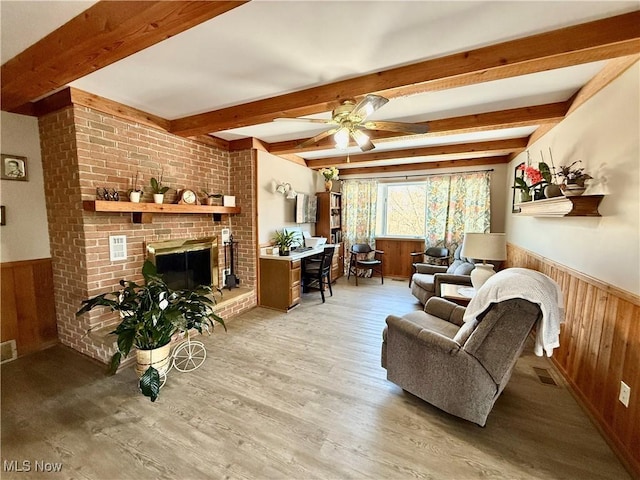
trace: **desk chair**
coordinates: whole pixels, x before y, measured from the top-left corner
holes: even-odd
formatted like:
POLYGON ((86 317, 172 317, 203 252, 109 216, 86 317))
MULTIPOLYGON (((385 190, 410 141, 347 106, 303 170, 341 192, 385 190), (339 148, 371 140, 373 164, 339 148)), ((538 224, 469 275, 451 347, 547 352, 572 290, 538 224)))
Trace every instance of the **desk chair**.
POLYGON ((352 272, 354 273, 356 280, 356 287, 358 284, 358 269, 371 270, 373 276, 373 272, 378 272, 380 275, 382 284, 384 283, 382 257, 385 251, 376 250, 372 249, 368 244, 355 244, 351 246, 348 279, 349 280, 352 272), (373 252, 373 258, 371 255, 373 252))
POLYGON ((324 291, 325 285, 328 286, 331 295, 332 297, 331 274, 331 266, 335 250, 335 246, 326 246, 318 258, 310 259, 305 263, 303 275, 303 291, 308 293, 308 287, 313 286, 319 288, 321 295, 322 303, 325 303, 325 298, 324 291))

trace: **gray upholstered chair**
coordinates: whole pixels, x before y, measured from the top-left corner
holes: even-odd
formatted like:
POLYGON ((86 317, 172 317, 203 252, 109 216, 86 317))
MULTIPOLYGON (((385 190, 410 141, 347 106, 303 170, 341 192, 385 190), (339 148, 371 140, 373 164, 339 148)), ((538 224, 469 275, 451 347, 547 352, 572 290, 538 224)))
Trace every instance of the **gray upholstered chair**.
POLYGON ((448 266, 440 266, 423 263, 415 263, 416 273, 412 275, 411 284, 411 292, 422 304, 426 304, 427 300, 433 296, 440 296, 440 284, 445 283, 449 283, 468 286, 471 286, 470 272, 476 267, 473 263, 465 257, 461 257, 462 246, 458 246, 454 253, 454 261, 448 266))
POLYGON ((387 379, 396 384, 406 391, 451 414, 483 426, 494 404, 506 385, 531 329, 541 315, 539 306, 524 299, 512 299, 494 304, 481 315, 477 324, 473 321, 462 323, 465 308, 438 297, 433 297, 426 303, 424 311, 412 312, 402 317, 391 315, 386 318, 387 327, 383 331, 382 365, 387 371, 387 379))

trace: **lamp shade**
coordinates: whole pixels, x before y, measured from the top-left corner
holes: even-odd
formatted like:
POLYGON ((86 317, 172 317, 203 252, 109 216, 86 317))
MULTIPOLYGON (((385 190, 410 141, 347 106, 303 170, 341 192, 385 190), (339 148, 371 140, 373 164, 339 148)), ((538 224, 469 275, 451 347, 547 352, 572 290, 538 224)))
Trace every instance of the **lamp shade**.
POLYGON ((465 233, 461 255, 470 259, 487 260, 506 260, 506 238, 504 233, 465 233))

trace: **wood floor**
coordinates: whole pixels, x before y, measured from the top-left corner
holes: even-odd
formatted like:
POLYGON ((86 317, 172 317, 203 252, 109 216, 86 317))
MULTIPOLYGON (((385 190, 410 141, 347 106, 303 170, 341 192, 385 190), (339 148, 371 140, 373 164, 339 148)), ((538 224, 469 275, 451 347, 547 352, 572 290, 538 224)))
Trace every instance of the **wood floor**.
POLYGON ((171 372, 156 404, 139 394, 132 368, 112 377, 103 376, 103 367, 70 350, 57 346, 2 366, 2 457, 4 470, 11 460, 31 461, 31 473, 2 472, 2 478, 147 479, 348 479, 630 479, 625 470, 564 386, 544 385, 532 367, 551 369, 549 361, 533 356, 530 345, 519 361, 512 378, 489 417, 485 429, 451 416, 417 399, 386 380, 385 370, 380 367, 381 334, 386 313, 401 314, 418 308, 405 282, 364 279, 357 288, 341 278, 324 305, 318 292, 303 295, 302 305, 286 315, 259 307, 229 322, 229 331, 218 330, 204 341, 210 354, 202 368, 190 373, 171 372), (34 472, 35 462, 63 463, 61 473, 34 472))

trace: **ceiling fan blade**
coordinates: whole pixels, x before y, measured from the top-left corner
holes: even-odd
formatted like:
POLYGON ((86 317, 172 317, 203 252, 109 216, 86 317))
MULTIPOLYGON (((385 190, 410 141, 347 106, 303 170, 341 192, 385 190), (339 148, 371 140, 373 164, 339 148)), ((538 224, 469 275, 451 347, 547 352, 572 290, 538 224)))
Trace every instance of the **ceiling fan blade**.
POLYGON ((375 111, 384 105, 389 101, 386 97, 370 94, 364 97, 353 109, 349 115, 349 119, 353 121, 362 121, 375 111))
POLYGON ((283 117, 279 117, 274 119, 274 121, 279 122, 297 122, 320 123, 325 124, 336 123, 331 120, 319 119, 299 118, 283 117))
POLYGON ((305 148, 314 145, 321 140, 337 132, 339 128, 332 128, 313 137, 303 142, 296 147, 299 148, 305 148))
POLYGON ((363 127, 370 130, 380 130, 404 133, 413 134, 423 134, 428 132, 428 125, 410 123, 383 121, 376 121, 374 122, 370 121, 362 124, 363 127))

